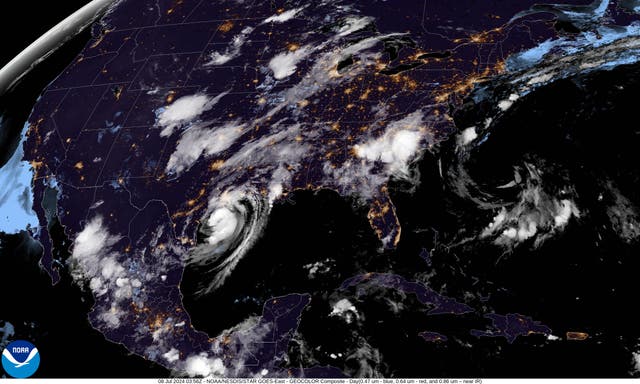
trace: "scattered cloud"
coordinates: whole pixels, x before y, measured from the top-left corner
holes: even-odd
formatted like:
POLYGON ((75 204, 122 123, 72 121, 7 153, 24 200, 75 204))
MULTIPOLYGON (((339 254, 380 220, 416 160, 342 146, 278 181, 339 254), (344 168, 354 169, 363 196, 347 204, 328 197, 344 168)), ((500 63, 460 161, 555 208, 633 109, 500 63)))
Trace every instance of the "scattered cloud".
POLYGON ((555 197, 544 190, 540 172, 532 164, 527 164, 529 178, 524 184, 517 171, 516 181, 506 185, 505 187, 513 187, 520 186, 522 190, 519 196, 519 201, 509 209, 502 207, 492 221, 480 234, 480 238, 493 237, 496 244, 508 246, 512 246, 532 238, 536 238, 535 244, 536 246, 555 233, 561 231, 570 221, 571 217, 580 217, 580 211, 572 199, 555 197))
POLYGON ((95 215, 85 226, 75 239, 72 253, 70 258, 71 272, 74 280, 87 282, 90 289, 96 297, 110 295, 111 306, 97 315, 107 328, 116 328, 120 326, 120 320, 127 313, 119 307, 119 303, 132 297, 133 289, 141 287, 142 283, 138 278, 130 277, 128 271, 118 260, 118 254, 112 249, 121 240, 121 236, 111 234, 103 224, 103 218, 95 215))
POLYGON ((75 276, 79 278, 84 276, 109 278, 117 274, 118 270, 117 262, 110 257, 110 248, 119 241, 120 237, 109 233, 103 225, 103 218, 98 215, 86 224, 84 228, 77 236, 74 243, 71 259, 77 263, 80 269, 75 276))
POLYGON ((188 357, 184 365, 184 370, 189 377, 209 377, 224 376, 226 369, 221 359, 219 358, 210 358, 205 352, 196 355, 188 357))
POLYGON ((179 360, 179 352, 177 349, 173 348, 171 348, 168 352, 164 353, 163 356, 169 363, 172 363, 178 360, 179 360))
POLYGON ((344 20, 344 25, 341 26, 337 32, 339 37, 344 37, 361 30, 371 24, 375 20, 371 17, 349 17, 344 20))
POLYGON ((347 370, 346 374, 350 377, 382 377, 383 375, 379 370, 383 363, 380 351, 376 348, 370 345, 368 341, 362 337, 358 337, 357 348, 345 354, 344 360, 346 364, 347 370))
POLYGON ((611 181, 606 183, 608 191, 606 199, 608 203, 606 211, 613 230, 617 233, 620 239, 628 243, 632 242, 640 238, 640 216, 638 213, 638 208, 634 203, 621 193, 621 192, 611 181))
POLYGON ((352 323, 354 319, 358 319, 359 315, 357 310, 355 306, 347 299, 341 299, 334 304, 330 313, 329 316, 337 316, 342 318, 348 324, 352 323))
POLYGON ((460 146, 464 146, 469 144, 475 140, 478 136, 475 125, 467 128, 462 131, 460 135, 458 135, 457 140, 458 145, 460 146))
POLYGON ((210 54, 210 61, 203 65, 206 66, 223 65, 237 57, 240 56, 242 48, 247 41, 249 36, 255 29, 251 27, 245 27, 239 34, 234 37, 223 53, 217 51, 210 54))
POLYGON ((332 264, 332 259, 327 259, 313 263, 307 264, 302 267, 308 271, 308 279, 314 279, 317 274, 323 274, 327 273, 331 270, 332 264))

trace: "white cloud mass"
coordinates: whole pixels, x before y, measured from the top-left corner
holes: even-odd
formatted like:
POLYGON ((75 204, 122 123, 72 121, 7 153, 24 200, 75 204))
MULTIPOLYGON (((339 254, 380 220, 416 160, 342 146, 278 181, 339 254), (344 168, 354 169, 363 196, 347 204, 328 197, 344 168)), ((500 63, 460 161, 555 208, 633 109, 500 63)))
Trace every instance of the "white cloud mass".
POLYGON ((168 173, 175 173, 179 174, 192 166, 198 159, 201 155, 210 156, 219 153, 229 148, 244 132, 244 125, 240 124, 237 122, 229 122, 222 126, 213 128, 197 127, 193 127, 184 132, 175 150, 172 154, 168 162, 166 169, 168 173))
POLYGON ((205 112, 213 107, 220 99, 226 95, 226 92, 212 98, 204 94, 197 94, 184 96, 176 100, 170 105, 163 109, 158 109, 157 125, 163 128, 160 134, 163 137, 170 136, 173 132, 175 128, 182 126, 191 122, 205 112))
POLYGON ((403 119, 392 123, 388 127, 384 135, 376 139, 371 140, 362 144, 355 145, 354 149, 358 157, 374 162, 379 161, 388 165, 390 171, 393 173, 399 172, 406 173, 409 161, 415 156, 420 147, 420 142, 424 135, 421 130, 423 115, 421 111, 416 111, 403 119))
POLYGON ((274 15, 264 20, 264 23, 282 23, 290 20, 296 16, 303 8, 301 7, 302 8, 297 8, 286 11, 276 15, 274 15))
POLYGON ((269 67, 272 71, 275 79, 280 80, 290 76, 297 70, 297 64, 308 56, 313 51, 308 47, 302 47, 297 50, 281 53, 272 58, 269 63, 269 67))

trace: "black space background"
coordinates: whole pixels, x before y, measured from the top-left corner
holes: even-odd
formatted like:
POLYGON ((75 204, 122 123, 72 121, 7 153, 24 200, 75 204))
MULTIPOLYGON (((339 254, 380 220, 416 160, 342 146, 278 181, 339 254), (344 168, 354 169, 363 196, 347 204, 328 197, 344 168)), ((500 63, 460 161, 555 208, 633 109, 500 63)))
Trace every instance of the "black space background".
POLYGON ((90 2, 85 0, 65 0, 63 1, 51 1, 41 2, 17 1, 11 2, 11 7, 5 7, 0 15, 0 66, 3 66, 39 37, 56 24, 81 7, 90 2))

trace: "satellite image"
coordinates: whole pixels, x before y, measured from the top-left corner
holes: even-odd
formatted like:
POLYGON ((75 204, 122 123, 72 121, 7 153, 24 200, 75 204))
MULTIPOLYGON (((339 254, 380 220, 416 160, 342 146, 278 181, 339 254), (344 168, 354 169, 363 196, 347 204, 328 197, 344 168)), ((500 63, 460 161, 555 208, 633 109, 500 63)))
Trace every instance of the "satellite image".
MULTIPOLYGON (((425 377, 562 378, 640 378, 639 280, 640 266, 640 125, 636 111, 640 89, 640 0, 97 0, 56 3, 36 11, 26 3, 21 14, 39 13, 28 33, 7 45, 0 72, 0 347, 4 350, 0 377, 24 377, 15 371, 31 362, 33 377, 418 378, 425 377)), ((4 26, 3 41, 21 33, 4 26)))

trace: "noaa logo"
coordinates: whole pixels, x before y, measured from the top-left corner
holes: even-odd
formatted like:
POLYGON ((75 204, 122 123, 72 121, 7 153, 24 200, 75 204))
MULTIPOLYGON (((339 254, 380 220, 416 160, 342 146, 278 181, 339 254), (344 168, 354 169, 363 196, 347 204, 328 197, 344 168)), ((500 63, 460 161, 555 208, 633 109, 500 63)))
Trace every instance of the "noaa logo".
POLYGON ((18 340, 9 344, 2 353, 2 365, 7 374, 15 378, 27 378, 33 375, 38 369, 40 362, 40 356, 36 347, 28 341, 18 340))

